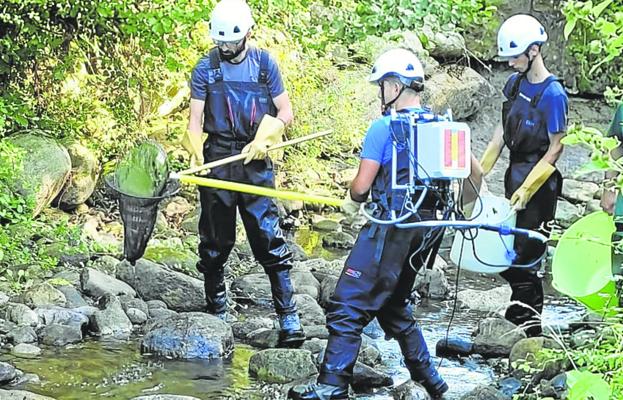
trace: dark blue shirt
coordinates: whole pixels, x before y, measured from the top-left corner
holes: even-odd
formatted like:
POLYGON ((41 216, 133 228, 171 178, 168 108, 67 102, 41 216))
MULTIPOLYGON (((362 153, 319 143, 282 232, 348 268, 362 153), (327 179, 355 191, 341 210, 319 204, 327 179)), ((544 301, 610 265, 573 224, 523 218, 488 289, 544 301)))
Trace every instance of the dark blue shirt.
MULTIPOLYGON (((546 117, 547 130, 550 135, 565 132, 567 128, 568 98, 564 89, 560 83, 557 81, 549 84, 543 93, 537 107, 545 113, 546 117)), ((548 81, 544 81, 536 84, 530 83, 527 79, 523 79, 520 84, 516 101, 530 102, 532 98, 542 92, 548 81)), ((519 74, 514 74, 508 79, 503 91, 504 95, 509 98, 512 85, 519 74)))
MULTIPOLYGON (((221 71, 223 75, 223 80, 231 82, 258 82, 260 66, 260 50, 254 47, 250 47, 244 60, 238 64, 234 64, 227 62, 221 62, 221 71)), ((201 58, 193 70, 190 83, 191 91, 191 99, 206 101, 207 84, 214 82, 213 72, 210 68, 209 54, 201 58)), ((275 98, 280 95, 285 91, 281 75, 277 64, 273 57, 269 56, 268 67, 268 77, 267 82, 271 97, 275 98)))
POLYGON ((623 143, 623 102, 618 107, 612 120, 610 126, 608 130, 608 136, 612 136, 618 138, 623 143))
MULTIPOLYGON (((392 157, 392 138, 390 130, 390 126, 391 116, 388 115, 380 118, 373 121, 368 130, 364 139, 363 146, 360 157, 362 159, 370 159, 375 161, 382 165, 390 161, 392 157)), ((423 109, 413 108, 412 111, 424 111, 423 109)))

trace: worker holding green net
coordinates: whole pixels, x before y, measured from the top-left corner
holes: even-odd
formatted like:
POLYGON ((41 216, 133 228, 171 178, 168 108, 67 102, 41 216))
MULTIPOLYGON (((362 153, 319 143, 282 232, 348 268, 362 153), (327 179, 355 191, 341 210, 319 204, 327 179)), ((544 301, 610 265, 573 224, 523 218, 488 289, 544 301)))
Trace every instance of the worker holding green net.
MULTIPOLYGON (((217 3, 211 15, 210 34, 216 46, 198 62, 192 73, 189 128, 182 143, 196 165, 243 153, 247 155, 244 161, 218 166, 209 171, 209 178, 274 188, 274 175, 272 161, 267 155, 267 149, 281 140, 285 127, 293 118, 292 107, 275 60, 264 50, 249 45, 248 41, 254 21, 249 6, 243 0, 227 0, 217 3), (205 132, 208 136, 205 143, 201 137, 205 132)), ((207 311, 227 320, 227 297, 224 276, 224 265, 234 246, 236 235, 236 213, 240 214, 254 255, 269 276, 273 299, 280 324, 280 343, 283 347, 300 345, 305 339, 298 316, 289 271, 292 266, 292 255, 286 244, 280 227, 276 204, 267 197, 200 186, 201 214, 199 224, 200 243, 198 269, 204 274, 207 311)))

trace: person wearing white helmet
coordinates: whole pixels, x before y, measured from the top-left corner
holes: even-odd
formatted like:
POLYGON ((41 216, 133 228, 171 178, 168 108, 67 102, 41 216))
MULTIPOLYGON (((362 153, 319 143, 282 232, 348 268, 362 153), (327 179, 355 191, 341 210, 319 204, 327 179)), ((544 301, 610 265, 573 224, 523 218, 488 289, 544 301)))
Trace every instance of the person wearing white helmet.
MULTIPOLYGON (((313 384, 293 386, 289 391, 288 398, 298 400, 332 400, 348 398, 348 388, 360 347, 362 330, 372 319, 377 318, 385 333, 398 341, 412 378, 424 386, 433 398, 439 398, 449 388, 433 365, 421 329, 414 319, 411 292, 417 271, 432 259, 436 241, 424 238, 429 229, 399 229, 392 225, 370 223, 363 227, 345 264, 327 309, 327 327, 330 334, 317 381, 313 384)), ((390 114, 433 116, 431 112, 420 105, 420 93, 424 87, 424 71, 416 55, 406 49, 392 49, 378 56, 368 80, 378 86, 384 116, 371 123, 364 139, 358 172, 347 193, 341 210, 350 216, 356 214, 369 195, 376 208, 375 217, 385 219, 400 201, 391 190, 391 173, 402 178, 408 175, 408 162, 396 161, 397 171, 392 170, 392 149, 399 146, 395 140, 397 134, 405 129, 405 119, 393 119, 390 114)), ((426 196, 419 209, 420 215, 432 217, 444 201, 432 193, 426 196)), ((408 147, 401 147, 400 154, 405 156, 409 152, 408 147)), ((442 232, 436 236, 441 240, 442 232)))
MULTIPOLYGON (((243 0, 221 0, 213 9, 210 22, 210 35, 216 46, 198 62, 193 70, 190 84, 191 94, 189 125, 181 144, 190 153, 192 163, 198 165, 240 153, 247 155, 244 161, 213 168, 209 173, 212 178, 274 188, 274 174, 271 160, 267 155, 267 148, 281 140, 285 127, 293 118, 292 107, 276 62, 268 52, 247 44, 254 22, 249 6, 243 0), (203 140, 203 133, 207 133, 207 140, 203 140)), ((199 223, 199 261, 196 267, 204 274, 207 311, 228 320, 224 265, 235 244, 237 210, 241 216, 254 256, 269 276, 273 298, 280 325, 280 346, 299 346, 305 339, 294 300, 290 273, 293 257, 286 244, 280 225, 276 204, 270 198, 209 188, 199 187, 201 211, 199 223)))
MULTIPOLYGON (((507 19, 500 28, 497 36, 498 53, 516 72, 509 77, 503 91, 506 99, 502 107, 502 124, 498 126, 480 161, 485 175, 492 170, 504 146, 510 149, 510 163, 506 171, 504 183, 506 196, 517 213, 516 227, 538 230, 549 233, 548 224, 554 217, 558 196, 561 192, 562 176, 554 167, 563 150, 561 140, 567 128, 568 100, 565 90, 556 77, 546 68, 542 54, 542 46, 548 38, 545 28, 531 15, 519 14, 507 19)), ((500 275, 510 283, 512 291, 511 301, 524 303, 528 307, 515 303, 506 310, 506 319, 524 328, 528 336, 539 336, 542 332, 539 316, 543 308, 543 289, 539 271, 546 248, 545 244, 523 237, 515 237, 515 264, 525 268, 509 268, 500 275)))

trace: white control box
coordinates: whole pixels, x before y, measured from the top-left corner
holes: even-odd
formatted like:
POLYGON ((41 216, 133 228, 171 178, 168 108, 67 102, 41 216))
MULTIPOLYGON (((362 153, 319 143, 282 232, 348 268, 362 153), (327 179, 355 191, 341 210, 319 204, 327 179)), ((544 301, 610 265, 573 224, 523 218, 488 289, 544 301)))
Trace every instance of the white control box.
POLYGON ((460 122, 439 121, 417 124, 416 143, 415 151, 418 167, 417 174, 420 179, 458 179, 467 178, 471 172, 471 138, 470 129, 467 124, 460 122))

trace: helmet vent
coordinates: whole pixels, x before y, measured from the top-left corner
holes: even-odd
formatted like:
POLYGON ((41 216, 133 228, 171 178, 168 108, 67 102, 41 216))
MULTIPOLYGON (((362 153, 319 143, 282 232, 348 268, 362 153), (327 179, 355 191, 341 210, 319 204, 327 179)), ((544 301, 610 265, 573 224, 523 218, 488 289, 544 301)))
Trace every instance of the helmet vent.
POLYGON ((540 30, 541 35, 544 35, 545 33, 545 31, 543 27, 541 27, 540 30))
POLYGON ((225 36, 225 32, 223 31, 219 31, 219 35, 221 36, 225 36))
POLYGON ((240 33, 240 28, 237 26, 235 26, 233 32, 236 33, 240 33))
POLYGON ((414 66, 412 64, 408 64, 406 68, 406 71, 412 71, 414 70, 414 66))
POLYGON ((518 47, 516 43, 513 41, 511 41, 510 44, 510 48, 516 48, 518 47))

